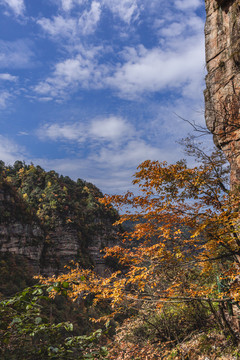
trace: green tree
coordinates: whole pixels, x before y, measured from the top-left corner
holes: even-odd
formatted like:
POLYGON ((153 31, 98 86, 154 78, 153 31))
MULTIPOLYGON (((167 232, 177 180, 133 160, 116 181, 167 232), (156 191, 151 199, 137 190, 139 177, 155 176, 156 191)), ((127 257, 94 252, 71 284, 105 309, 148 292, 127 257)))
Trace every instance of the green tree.
MULTIPOLYGON (((36 285, 26 289, 9 299, 0 301, 0 356, 2 360, 27 360, 66 359, 73 360, 77 359, 81 360, 86 359, 105 359, 107 352, 104 346, 99 345, 99 341, 102 335, 102 330, 100 329, 88 335, 76 336, 72 335, 73 330, 73 324, 68 322, 53 323, 44 313, 44 307, 48 306, 48 302, 51 301, 48 294, 51 289, 42 285, 36 285)), ((54 284, 54 290, 65 295, 69 286, 66 282, 61 284, 59 283, 54 284)))

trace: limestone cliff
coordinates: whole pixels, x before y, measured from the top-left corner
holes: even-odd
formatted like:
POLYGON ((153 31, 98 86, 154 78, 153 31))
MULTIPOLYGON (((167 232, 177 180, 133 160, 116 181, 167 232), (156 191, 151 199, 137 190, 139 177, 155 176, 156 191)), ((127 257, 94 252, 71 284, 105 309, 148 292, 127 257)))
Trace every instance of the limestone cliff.
POLYGON ((208 73, 206 79, 205 102, 205 109, 206 123, 208 128, 213 134, 215 144, 224 151, 231 166, 231 185, 239 183, 240 179, 240 81, 240 0, 205 0, 207 17, 205 27, 206 55, 206 64, 208 73))
POLYGON ((64 270, 64 266, 72 260, 77 261, 84 267, 94 266, 101 273, 106 267, 100 251, 106 246, 111 246, 116 240, 116 229, 111 225, 118 217, 117 212, 112 209, 107 209, 97 201, 102 195, 99 190, 92 184, 79 180, 75 182, 67 177, 60 177, 54 172, 46 172, 39 167, 29 166, 17 162, 14 167, 8 167, 2 166, 0 176, 0 253, 8 253, 21 256, 27 261, 34 272, 48 275, 57 274, 64 270))

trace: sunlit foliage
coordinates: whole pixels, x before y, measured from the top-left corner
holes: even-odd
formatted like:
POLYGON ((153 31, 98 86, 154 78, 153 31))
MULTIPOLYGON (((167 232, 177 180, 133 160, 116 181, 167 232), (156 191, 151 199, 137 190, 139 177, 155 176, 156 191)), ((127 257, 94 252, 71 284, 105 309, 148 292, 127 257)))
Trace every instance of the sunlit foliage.
MULTIPOLYGON (((76 268, 58 278, 59 281, 68 281, 72 288, 70 295, 74 301, 81 295, 93 294, 95 304, 106 301, 112 306, 111 318, 118 313, 128 312, 131 308, 139 311, 145 303, 154 304, 155 310, 161 314, 166 303, 174 305, 192 303, 207 307, 220 327, 236 342, 238 338, 232 327, 231 318, 224 316, 228 308, 229 317, 233 316, 234 308, 240 300, 239 271, 239 205, 238 188, 231 192, 228 187, 228 177, 229 169, 222 153, 216 149, 209 157, 188 139, 186 143, 188 154, 193 154, 200 164, 189 168, 184 160, 173 164, 161 163, 157 161, 146 161, 139 165, 133 181, 138 188, 136 196, 131 191, 123 195, 106 196, 101 202, 108 206, 112 204, 117 208, 127 210, 115 224, 123 224, 127 221, 133 223, 133 229, 123 234, 122 243, 111 248, 105 249, 106 255, 116 258, 123 270, 102 278, 91 272, 76 268), (215 310, 219 306, 219 313, 215 310)), ((57 280, 53 278, 46 281, 50 283, 57 280)))

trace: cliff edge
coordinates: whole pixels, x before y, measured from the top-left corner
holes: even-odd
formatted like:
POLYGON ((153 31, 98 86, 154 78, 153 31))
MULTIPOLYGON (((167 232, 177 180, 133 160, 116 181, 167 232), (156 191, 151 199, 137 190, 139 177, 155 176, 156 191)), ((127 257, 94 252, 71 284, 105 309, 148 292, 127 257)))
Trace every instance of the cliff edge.
POLYGON ((205 38, 206 48, 206 63, 207 69, 205 99, 205 114, 207 127, 213 134, 214 141, 217 146, 223 150, 231 166, 231 187, 239 183, 240 179, 240 4, 239 0, 205 0, 206 10, 205 38))

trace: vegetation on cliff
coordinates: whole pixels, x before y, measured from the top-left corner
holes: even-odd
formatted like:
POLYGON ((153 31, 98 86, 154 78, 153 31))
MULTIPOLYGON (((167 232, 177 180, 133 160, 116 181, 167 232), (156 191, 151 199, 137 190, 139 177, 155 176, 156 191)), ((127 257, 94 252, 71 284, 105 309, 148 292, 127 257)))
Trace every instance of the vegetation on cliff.
POLYGON ((38 218, 44 227, 54 229, 58 224, 66 225, 70 223, 76 226, 80 226, 85 231, 91 231, 95 219, 101 215, 106 218, 112 220, 116 220, 117 214, 114 209, 106 209, 99 203, 98 198, 104 197, 99 189, 91 183, 79 179, 75 182, 68 177, 60 176, 54 171, 45 172, 40 166, 28 165, 20 161, 16 161, 13 166, 6 166, 1 162, 1 178, 0 188, 5 187, 15 192, 15 197, 18 197, 18 203, 22 203, 26 208, 29 214, 38 218), (87 227, 84 229, 84 224, 87 227))
MULTIPOLYGON (((0 330, 5 331, 7 337, 1 345, 2 354, 9 356, 8 349, 15 349, 17 342, 21 343, 28 359, 68 359, 100 358, 124 360, 137 359, 201 359, 203 355, 221 359, 230 359, 239 358, 238 346, 240 342, 239 333, 240 296, 239 267, 240 242, 238 229, 239 219, 239 205, 238 189, 229 191, 229 169, 222 152, 216 149, 211 155, 207 155, 189 139, 186 142, 186 151, 200 163, 192 168, 187 167, 186 162, 182 161, 170 165, 156 161, 146 161, 138 167, 133 183, 138 186, 137 196, 129 192, 124 195, 107 196, 98 198, 97 208, 107 212, 112 216, 116 213, 111 204, 128 210, 114 224, 132 224, 122 236, 122 242, 115 246, 105 249, 106 255, 115 259, 122 268, 103 277, 90 269, 83 268, 81 264, 71 268, 57 277, 46 278, 40 277, 42 285, 38 285, 7 300, 3 300, 0 305, 5 322, 1 323, 0 330), (110 325, 111 332, 96 344, 96 334, 79 337, 73 333, 72 338, 63 331, 72 329, 72 322, 62 321, 48 310, 45 302, 67 297, 73 301, 75 313, 83 312, 102 328, 110 325), (28 311, 34 309, 38 294, 42 296, 43 313, 37 312, 35 318, 28 315, 28 311), (54 338, 53 347, 47 339, 52 339, 52 333, 54 338), (23 308, 19 315, 15 305, 23 308), (22 301, 26 302, 30 307, 24 307, 22 301), (107 353, 104 343, 109 344, 107 353)), ((63 195, 59 196, 59 204, 46 205, 47 213, 42 213, 42 201, 48 197, 48 187, 53 186, 49 199, 54 201, 54 195, 59 193, 59 182, 47 179, 39 184, 36 213, 28 212, 44 222, 45 214, 55 216, 54 221, 63 217, 66 225, 69 218, 75 224, 77 220, 68 209, 63 195)), ((4 181, 12 186, 18 186, 20 196, 29 204, 30 209, 36 206, 32 202, 37 198, 31 195, 34 189, 26 180, 29 174, 35 174, 36 168, 31 165, 22 170, 22 166, 17 170, 9 169, 9 175, 4 173, 4 181)), ((54 224, 51 219, 45 226, 50 229, 54 224)))
POLYGON ((77 304, 72 304, 66 297, 65 290, 61 289, 58 296, 54 299, 49 298, 47 288, 36 284, 37 280, 32 278, 36 273, 35 249, 41 248, 41 257, 37 260, 39 269, 44 272, 49 262, 58 259, 58 268, 51 267, 54 272, 64 271, 64 266, 69 257, 64 255, 70 252, 69 234, 73 234, 78 247, 72 253, 72 260, 77 261, 81 267, 88 268, 94 266, 94 260, 88 248, 95 241, 95 246, 99 246, 94 238, 100 239, 102 249, 109 241, 115 239, 117 231, 113 230, 112 223, 118 219, 118 214, 116 210, 104 206, 98 199, 104 195, 92 184, 79 179, 75 182, 68 177, 59 176, 55 171, 46 172, 40 166, 28 165, 17 160, 13 166, 7 166, 1 161, 0 166, 0 295, 0 359, 40 359, 59 359, 86 358, 90 359, 94 357, 103 358, 106 351, 98 341, 102 335, 102 330, 90 323, 89 317, 102 311, 91 308, 91 299, 79 300, 77 304), (9 252, 2 248, 5 243, 14 245, 9 252), (63 237, 64 242, 59 244, 59 235, 63 237), (59 252, 63 253, 61 259, 59 252), (27 247, 25 253, 23 247, 27 247))
MULTIPOLYGON (((42 248, 36 256, 38 268, 45 273, 61 271, 70 260, 78 261, 83 266, 88 267, 94 264, 94 260, 87 249, 92 245, 99 247, 99 251, 116 237, 116 232, 112 227, 112 223, 118 219, 118 213, 113 209, 105 207, 97 200, 103 196, 97 187, 80 179, 73 181, 68 177, 60 176, 54 171, 45 172, 40 166, 28 165, 17 160, 13 166, 7 166, 1 161, 0 182, 0 225, 9 227, 0 235, 3 240, 7 236, 15 238, 15 234, 10 234, 14 226, 26 227, 22 231, 24 236, 24 231, 28 232, 31 227, 32 241, 31 235, 27 234, 29 239, 27 245, 33 248, 38 244, 42 248), (69 242, 74 242, 70 251, 69 242), (34 231, 34 227, 38 229, 38 231, 34 231)), ((14 248, 14 253, 24 254, 23 250, 14 248)), ((27 252, 31 264, 31 249, 27 252)), ((19 229, 18 236, 22 235, 19 229)), ((7 250, 10 245, 6 244, 7 250)), ((7 242, 11 244, 11 239, 7 242)))

